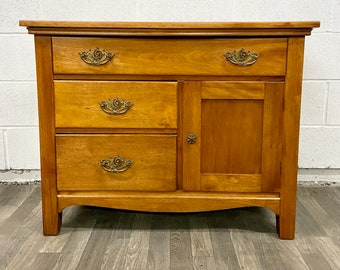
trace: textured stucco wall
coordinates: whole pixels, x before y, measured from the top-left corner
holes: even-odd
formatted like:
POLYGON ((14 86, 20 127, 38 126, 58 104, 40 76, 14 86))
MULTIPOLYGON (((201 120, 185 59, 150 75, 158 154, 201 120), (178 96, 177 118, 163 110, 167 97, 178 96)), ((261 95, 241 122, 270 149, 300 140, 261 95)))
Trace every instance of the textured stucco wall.
POLYGON ((37 110, 33 37, 27 34, 26 29, 18 26, 19 19, 68 20, 99 20, 122 21, 279 21, 320 20, 322 26, 314 31, 306 40, 301 127, 299 166, 303 168, 340 168, 340 55, 338 51, 340 40, 340 0, 296 0, 278 1, 260 0, 256 1, 236 0, 227 1, 223 0, 204 1, 184 0, 148 0, 144 1, 132 0, 107 0, 99 1, 89 0, 77 1, 61 0, 57 1, 45 0, 1 0, 0 5, 0 160, 0 170, 7 169, 32 169, 39 168, 39 154, 37 110))

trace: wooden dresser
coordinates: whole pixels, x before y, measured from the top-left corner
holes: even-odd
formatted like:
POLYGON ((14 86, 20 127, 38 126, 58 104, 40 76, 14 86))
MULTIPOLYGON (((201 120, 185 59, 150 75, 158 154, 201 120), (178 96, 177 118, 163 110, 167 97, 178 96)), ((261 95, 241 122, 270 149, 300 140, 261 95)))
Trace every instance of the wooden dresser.
POLYGON ((276 215, 278 232, 280 239, 294 239, 295 221, 299 125, 304 39, 320 22, 234 23, 151 23, 20 21, 35 38, 40 128, 43 219, 44 235, 57 235, 60 229, 63 209, 72 205, 85 205, 155 212, 194 212, 253 206, 270 208, 276 215))

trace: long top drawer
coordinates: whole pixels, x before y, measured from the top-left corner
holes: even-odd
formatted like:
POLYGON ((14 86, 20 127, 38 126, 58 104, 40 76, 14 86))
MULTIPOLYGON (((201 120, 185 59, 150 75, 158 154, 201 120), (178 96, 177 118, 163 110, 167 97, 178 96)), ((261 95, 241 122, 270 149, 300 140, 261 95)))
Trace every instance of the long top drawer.
POLYGON ((236 75, 280 76, 285 74, 287 42, 286 38, 209 38, 106 38, 62 37, 53 37, 53 65, 55 74, 118 74, 126 75, 130 74, 153 75, 236 75))

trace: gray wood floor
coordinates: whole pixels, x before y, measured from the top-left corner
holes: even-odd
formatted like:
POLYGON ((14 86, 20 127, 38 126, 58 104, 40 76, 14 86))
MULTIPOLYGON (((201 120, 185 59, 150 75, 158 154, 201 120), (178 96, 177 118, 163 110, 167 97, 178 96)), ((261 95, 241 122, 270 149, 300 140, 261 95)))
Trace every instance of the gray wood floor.
POLYGON ((299 187, 297 207, 297 231, 295 241, 279 240, 276 234, 275 217, 271 211, 260 208, 245 208, 205 213, 187 214, 158 214, 121 211, 93 207, 71 206, 64 211, 62 231, 58 237, 46 237, 42 236, 40 185, 0 185, 0 269, 16 270, 67 269, 93 270, 102 269, 139 269, 176 269, 180 270, 199 269, 267 269, 315 269, 319 270, 340 269, 340 187, 299 187))

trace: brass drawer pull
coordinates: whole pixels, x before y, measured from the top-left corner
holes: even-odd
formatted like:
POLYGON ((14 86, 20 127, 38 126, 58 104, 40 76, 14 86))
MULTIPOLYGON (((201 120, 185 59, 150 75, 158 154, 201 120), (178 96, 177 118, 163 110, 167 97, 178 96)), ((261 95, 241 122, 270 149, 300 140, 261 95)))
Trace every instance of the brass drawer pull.
POLYGON ((113 115, 117 115, 126 113, 133 105, 133 103, 124 100, 117 97, 116 97, 112 100, 103 101, 99 103, 100 107, 105 113, 113 115))
POLYGON ((114 158, 105 159, 100 161, 100 164, 102 168, 106 171, 116 173, 120 173, 126 171, 133 163, 132 161, 127 159, 121 158, 119 156, 115 156, 114 158))
POLYGON ((79 53, 80 56, 82 60, 86 63, 90 65, 97 66, 103 65, 109 62, 114 56, 114 54, 107 52, 104 50, 100 50, 97 46, 97 48, 92 51, 93 50, 90 50, 86 52, 79 53))
POLYGON ((229 52, 225 54, 226 59, 233 64, 240 66, 248 66, 254 64, 257 60, 259 56, 258 54, 248 51, 248 52, 244 49, 242 48, 241 50, 230 53, 229 52))

